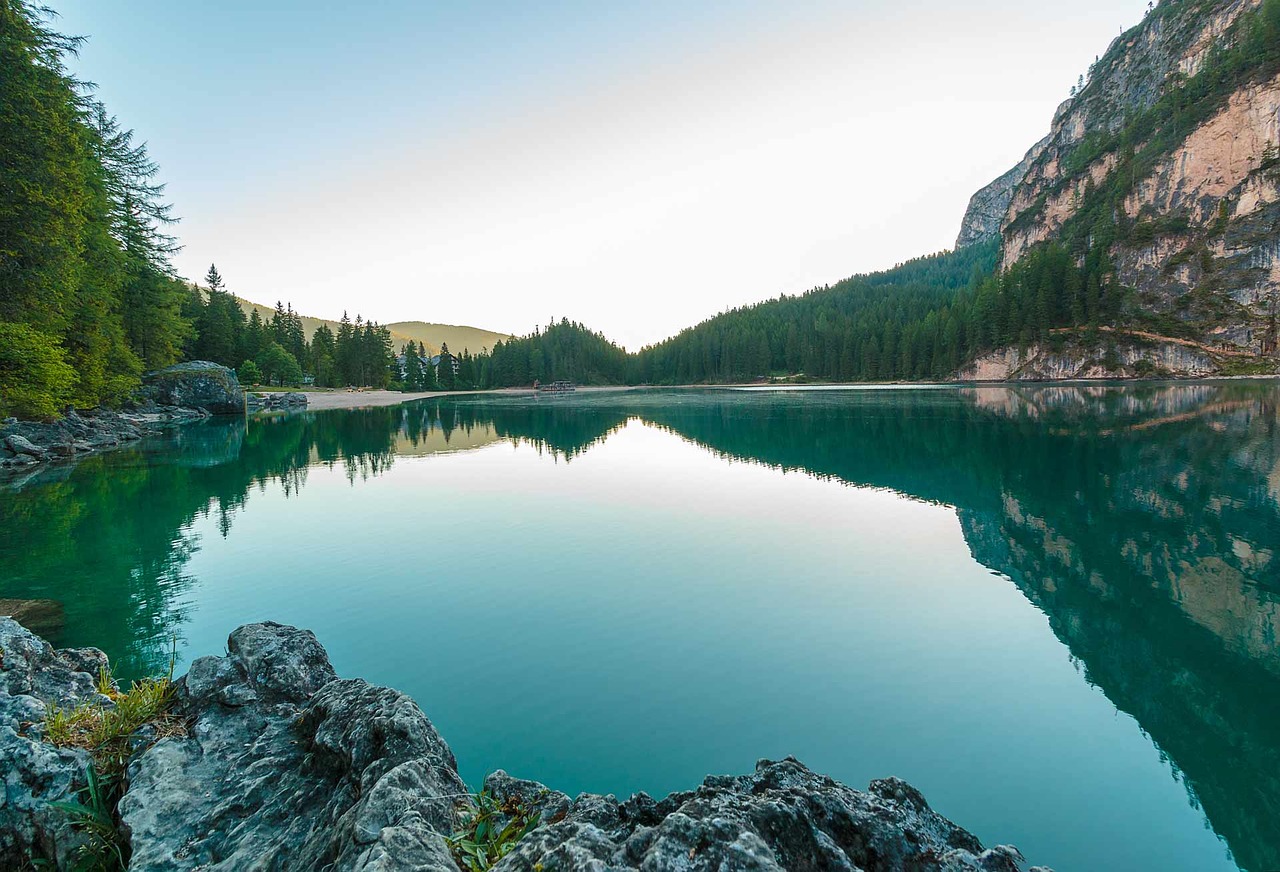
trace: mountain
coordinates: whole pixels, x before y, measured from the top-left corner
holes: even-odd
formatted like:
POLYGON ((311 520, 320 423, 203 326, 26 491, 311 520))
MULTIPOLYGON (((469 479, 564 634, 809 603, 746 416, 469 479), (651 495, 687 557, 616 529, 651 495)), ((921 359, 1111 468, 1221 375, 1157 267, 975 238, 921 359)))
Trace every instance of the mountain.
POLYGON ((954 379, 979 381, 1202 376, 1276 373, 1280 296, 1280 0, 1165 0, 1109 46, 1053 116, 1049 133, 1013 168, 972 196, 955 249, 889 270, 722 313, 634 356, 628 379, 648 383, 748 381, 785 375, 832 381, 954 379))
POLYGON ((396 341, 401 337, 423 342, 433 351, 438 351, 442 343, 448 344, 451 350, 459 353, 464 350, 470 350, 474 355, 484 350, 492 350, 497 343, 511 340, 510 335, 468 326, 441 324, 417 321, 393 322, 387 325, 396 341))
MULTIPOLYGON (((511 339, 509 335, 467 326, 441 324, 417 321, 405 321, 386 325, 391 332, 393 344, 397 350, 410 341, 425 343, 432 353, 438 353, 442 344, 448 344, 451 350, 460 352, 466 348, 477 354, 482 349, 492 349, 497 342, 511 339)), ((339 325, 337 321, 300 315, 308 342, 318 327, 324 324, 336 333, 339 325)), ((269 321, 274 313, 274 308, 236 297, 246 316, 256 310, 264 321, 269 321)))
POLYGON ((1112 328, 1142 331, 1149 347, 1161 346, 1160 337, 1172 337, 1198 346, 1204 365, 1221 368, 1224 358, 1274 358, 1277 350, 1277 309, 1280 304, 1280 146, 1280 0, 1164 0, 1137 26, 1118 37, 1091 68, 1084 86, 1056 110, 1048 137, 1033 146, 1019 165, 976 195, 962 223, 959 246, 1000 238, 1004 269, 1019 263, 1046 243, 1058 243, 1079 260, 1100 254, 1108 261, 1109 275, 1126 297, 1112 328))

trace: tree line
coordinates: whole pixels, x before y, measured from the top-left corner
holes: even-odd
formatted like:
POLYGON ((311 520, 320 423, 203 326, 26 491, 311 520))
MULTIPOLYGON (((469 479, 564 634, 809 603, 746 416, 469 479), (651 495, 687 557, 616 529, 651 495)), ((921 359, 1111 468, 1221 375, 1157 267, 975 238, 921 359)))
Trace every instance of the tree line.
POLYGON ((324 323, 308 338, 300 315, 289 305, 278 302, 270 318, 264 320, 255 308, 247 316, 238 300, 228 291, 216 265, 211 265, 203 287, 189 287, 183 311, 194 326, 193 339, 185 351, 188 358, 210 360, 236 369, 244 383, 292 386, 308 380, 319 386, 351 385, 385 387, 393 380, 391 333, 383 326, 357 316, 353 323, 345 312, 336 332, 324 323))

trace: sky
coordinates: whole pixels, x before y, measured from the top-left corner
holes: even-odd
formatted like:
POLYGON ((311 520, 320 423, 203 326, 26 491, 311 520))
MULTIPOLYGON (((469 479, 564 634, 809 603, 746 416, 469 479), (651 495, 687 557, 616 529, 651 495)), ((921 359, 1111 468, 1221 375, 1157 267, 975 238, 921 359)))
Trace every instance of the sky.
POLYGON ((53 0, 63 32, 89 37, 72 69, 94 83, 108 108, 147 142, 180 222, 178 273, 197 279, 215 262, 232 292, 257 302, 288 301, 306 315, 465 324, 520 335, 561 316, 582 322, 634 350, 731 307, 812 288, 952 246, 971 194, 1014 164, 1048 129, 1054 108, 1109 41, 1141 18, 1146 0, 1079 0, 1068 7, 1038 0, 854 0, 789 4, 756 0, 513 3, 226 0, 216 2, 53 0))

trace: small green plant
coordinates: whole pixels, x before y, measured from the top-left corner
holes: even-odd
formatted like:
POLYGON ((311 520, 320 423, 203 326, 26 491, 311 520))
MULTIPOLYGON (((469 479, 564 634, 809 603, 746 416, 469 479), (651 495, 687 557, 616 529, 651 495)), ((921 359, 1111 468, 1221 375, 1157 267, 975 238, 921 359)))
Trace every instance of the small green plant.
POLYGON ((517 800, 511 799, 501 802, 487 790, 480 790, 460 811, 461 829, 447 840, 459 866, 470 872, 486 872, 511 851, 520 840, 538 825, 541 813, 533 812, 517 800))
POLYGON ((51 803, 51 807, 67 813, 75 826, 85 834, 88 840, 77 849, 72 868, 76 872, 119 872, 127 867, 126 851, 127 847, 121 834, 116 826, 114 813, 115 801, 112 788, 101 781, 94 766, 91 762, 87 768, 87 785, 80 793, 83 801, 51 803))

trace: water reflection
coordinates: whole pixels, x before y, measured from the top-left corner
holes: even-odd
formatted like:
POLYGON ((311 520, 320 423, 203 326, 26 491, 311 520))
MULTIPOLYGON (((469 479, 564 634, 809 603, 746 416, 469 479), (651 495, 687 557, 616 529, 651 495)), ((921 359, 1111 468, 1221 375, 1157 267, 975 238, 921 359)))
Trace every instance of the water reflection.
POLYGON ((1042 610, 1092 682, 1120 709, 1133 715, 1184 779, 1188 793, 1246 870, 1280 869, 1280 438, 1276 387, 1228 383, 1118 388, 1099 387, 1003 388, 846 393, 624 392, 542 400, 506 397, 459 398, 353 412, 284 415, 192 427, 139 446, 12 482, 0 493, 0 598, 54 598, 66 606, 57 644, 95 644, 114 652, 130 675, 152 671, 166 661, 170 637, 183 625, 188 560, 200 544, 190 531, 196 518, 214 516, 224 536, 253 492, 270 487, 296 493, 316 466, 341 468, 351 483, 381 475, 401 457, 467 450, 502 441, 529 443, 569 463, 635 417, 725 457, 877 488, 956 507, 973 557, 1010 580, 1042 610))

